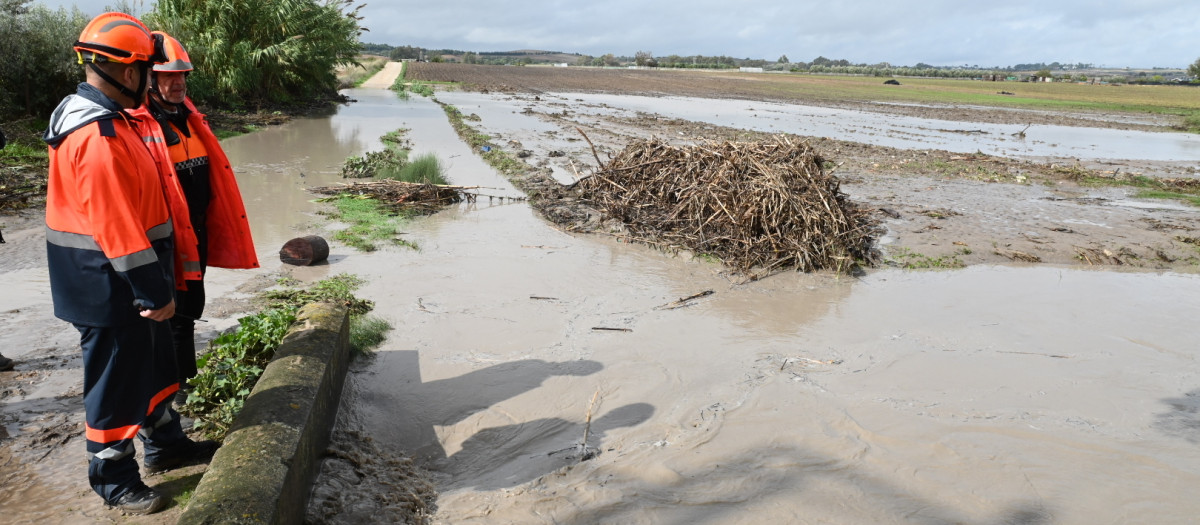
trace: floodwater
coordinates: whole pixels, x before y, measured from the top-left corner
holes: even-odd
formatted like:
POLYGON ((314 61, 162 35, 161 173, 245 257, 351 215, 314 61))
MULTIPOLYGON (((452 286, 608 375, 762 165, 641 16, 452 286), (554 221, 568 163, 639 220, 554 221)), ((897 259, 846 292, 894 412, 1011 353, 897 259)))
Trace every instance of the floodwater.
MULTIPOLYGON (((209 297, 236 296, 238 285, 255 276, 282 272, 307 281, 350 272, 369 281, 359 294, 376 302, 375 314, 395 327, 374 358, 356 365, 344 391, 342 423, 360 430, 389 452, 410 455, 438 483, 438 523, 1189 523, 1200 513, 1200 368, 1197 363, 1200 276, 1079 270, 1053 267, 982 267, 936 272, 876 270, 861 278, 789 273, 738 286, 718 266, 596 236, 569 235, 554 228, 521 202, 480 199, 407 224, 403 236, 421 249, 390 247, 366 255, 332 242, 329 264, 296 268, 278 264, 274 252, 289 238, 316 233, 330 237, 306 187, 342 183, 337 170, 346 156, 381 148, 380 134, 407 127, 416 152, 436 151, 454 184, 483 186, 506 196, 515 190, 455 137, 439 107, 425 98, 401 101, 385 91, 351 90, 356 101, 326 118, 305 119, 225 141, 244 191, 263 268, 257 272, 212 270, 209 297), (712 290, 678 308, 676 300, 712 290)), ((522 101, 455 93, 444 98, 472 102, 483 127, 542 126, 521 117, 522 101)), ((48 315, 43 272, 23 270, 15 293, 0 298, 0 311, 16 308, 48 315)), ((233 324, 232 319, 212 319, 214 329, 233 324)))
MULTIPOLYGON (((854 110, 758 101, 570 93, 540 94, 539 106, 549 105, 568 108, 572 113, 634 116, 639 112, 749 130, 823 137, 905 149, 936 149, 964 153, 982 152, 991 155, 1028 158, 1057 157, 1166 161, 1200 160, 1200 136, 1186 133, 1165 133, 1049 125, 1020 125, 946 121, 854 110), (1026 138, 1015 137, 1024 129, 1026 138)), ((456 105, 479 104, 491 99, 492 95, 475 93, 452 93, 441 99, 456 105)), ((535 106, 528 102, 521 107, 535 106)))
MULTIPOLYGON (((1185 275, 1086 271, 1053 267, 979 267, 947 272, 874 271, 862 278, 788 274, 737 286, 717 266, 595 236, 573 236, 554 229, 523 204, 491 205, 462 205, 406 226, 406 238, 422 248, 349 255, 328 267, 295 269, 293 275, 311 279, 346 270, 370 281, 363 293, 395 328, 374 359, 358 367, 346 387, 347 420, 390 451, 411 455, 439 484, 438 523, 786 523, 1001 523, 1190 522, 1200 511, 1200 501, 1190 496, 1200 479, 1200 380, 1195 345, 1200 329, 1191 319, 1200 308, 1200 278, 1185 275), (710 289, 713 293, 671 310, 672 302, 710 289)), ((437 107, 423 99, 389 103, 412 131, 415 146, 454 160, 447 176, 454 182, 504 187, 505 181, 474 159, 440 119, 416 120, 437 107)), ((517 126, 556 145, 547 125, 521 113, 527 102, 447 92, 438 97, 482 118, 478 125, 507 137, 517 126)))

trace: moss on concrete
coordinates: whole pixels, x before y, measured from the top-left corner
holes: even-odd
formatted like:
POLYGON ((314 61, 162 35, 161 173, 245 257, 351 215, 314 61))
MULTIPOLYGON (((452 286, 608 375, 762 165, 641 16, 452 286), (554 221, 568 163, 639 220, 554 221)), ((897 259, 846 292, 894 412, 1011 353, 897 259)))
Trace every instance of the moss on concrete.
POLYGON ((179 520, 179 524, 235 524, 300 523, 303 519, 311 484, 318 471, 320 458, 328 442, 350 358, 349 343, 349 311, 342 306, 320 303, 301 308, 294 324, 249 397, 179 520))

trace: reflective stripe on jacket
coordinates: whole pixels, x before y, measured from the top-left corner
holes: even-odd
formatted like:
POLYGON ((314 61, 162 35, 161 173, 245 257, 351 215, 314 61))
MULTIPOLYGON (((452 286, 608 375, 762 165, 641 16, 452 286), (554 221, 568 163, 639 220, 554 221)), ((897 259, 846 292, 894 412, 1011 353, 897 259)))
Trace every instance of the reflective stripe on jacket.
MULTIPOLYGON (((188 127, 191 133, 199 137, 203 143, 209 157, 212 198, 207 209, 207 231, 208 243, 207 266, 235 269, 246 269, 259 267, 242 197, 229 161, 203 114, 199 113, 189 97, 184 102, 190 112, 188 116, 188 127)), ((186 199, 178 183, 177 177, 173 177, 176 183, 174 187, 167 185, 170 200, 182 202, 186 207, 186 199), (170 196, 173 191, 179 192, 170 196)), ((141 108, 132 113, 145 121, 152 122, 162 136, 161 126, 150 116, 148 109, 141 108)), ((162 159, 170 165, 170 157, 164 146, 162 159)))
POLYGON ((139 120, 139 128, 143 141, 157 164, 158 173, 162 176, 162 185, 164 189, 167 203, 174 226, 174 238, 175 250, 173 267, 176 289, 186 290, 186 280, 201 280, 202 275, 197 237, 191 223, 186 200, 169 154, 161 127, 145 108, 145 103, 138 109, 129 113, 139 120))
POLYGON ((172 228, 156 164, 136 128, 139 123, 92 86, 81 84, 77 94, 66 97, 53 113, 45 139, 49 146, 49 177, 47 185, 46 216, 48 268, 56 317, 85 326, 117 326, 137 318, 139 308, 160 309, 173 301, 172 228))

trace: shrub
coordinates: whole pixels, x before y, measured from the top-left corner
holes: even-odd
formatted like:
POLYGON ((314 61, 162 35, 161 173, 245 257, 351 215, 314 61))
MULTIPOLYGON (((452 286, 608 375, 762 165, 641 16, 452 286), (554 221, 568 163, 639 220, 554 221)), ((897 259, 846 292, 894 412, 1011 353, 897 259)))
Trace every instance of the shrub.
POLYGON ((75 91, 75 86, 84 79, 83 70, 75 64, 75 56, 71 47, 90 18, 77 8, 52 10, 40 5, 27 8, 15 3, 5 2, 0 8, 0 48, 4 57, 0 62, 0 117, 14 117, 22 115, 48 116, 63 97, 75 91))
POLYGON ((415 183, 447 185, 439 159, 433 153, 425 153, 405 165, 396 172, 381 171, 379 177, 415 183))
POLYGON ((360 6, 351 8, 349 0, 283 0, 267 2, 248 2, 233 0, 158 0, 153 11, 143 18, 153 28, 162 29, 181 41, 188 50, 196 71, 189 79, 189 91, 197 101, 226 107, 311 101, 335 96, 338 83, 335 72, 337 67, 354 64, 361 48, 358 37, 362 30, 358 23, 360 6))

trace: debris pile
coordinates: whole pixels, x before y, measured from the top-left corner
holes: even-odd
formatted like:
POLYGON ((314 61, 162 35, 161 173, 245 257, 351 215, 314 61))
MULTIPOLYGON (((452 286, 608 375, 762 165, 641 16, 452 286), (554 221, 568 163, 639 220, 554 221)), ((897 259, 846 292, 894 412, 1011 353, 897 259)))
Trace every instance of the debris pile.
POLYGON ((840 189, 840 181, 824 169, 824 159, 807 144, 781 136, 766 141, 749 143, 713 142, 677 147, 656 139, 634 142, 592 174, 575 184, 581 201, 598 209, 606 218, 618 220, 633 239, 669 249, 684 249, 717 257, 731 269, 758 277, 787 269, 810 271, 822 269, 847 270, 859 263, 876 264, 879 256, 873 245, 878 223, 867 209, 855 205, 840 189))
POLYGON ((360 182, 313 188, 309 190, 321 194, 335 196, 346 195, 367 197, 376 199, 395 210, 413 211, 422 214, 433 213, 447 205, 459 202, 465 198, 473 199, 474 195, 464 192, 471 187, 415 183, 387 179, 374 181, 360 182))

